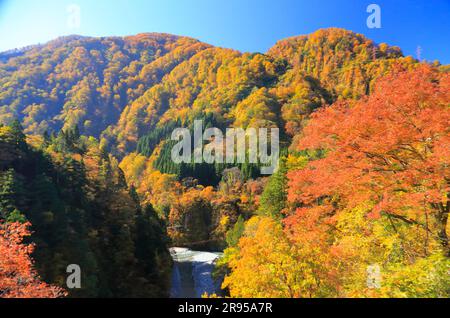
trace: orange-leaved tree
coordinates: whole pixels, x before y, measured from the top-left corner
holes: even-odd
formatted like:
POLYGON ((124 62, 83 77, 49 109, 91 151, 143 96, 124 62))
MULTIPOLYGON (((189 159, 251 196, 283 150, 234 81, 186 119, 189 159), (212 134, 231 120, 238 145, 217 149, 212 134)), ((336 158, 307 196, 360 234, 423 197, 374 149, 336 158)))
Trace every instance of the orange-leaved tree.
POLYGON ((289 201, 297 206, 296 212, 291 215, 286 222, 293 225, 308 217, 311 221, 332 226, 343 209, 352 209, 370 201, 370 208, 366 218, 376 220, 382 217, 395 223, 410 225, 426 233, 426 237, 438 241, 446 254, 450 256, 448 233, 448 216, 450 208, 449 192, 450 176, 450 74, 440 72, 429 65, 422 65, 412 70, 396 69, 393 73, 380 80, 373 94, 356 102, 342 101, 315 113, 296 146, 297 150, 312 149, 321 149, 326 152, 322 159, 311 161, 305 169, 294 171, 289 174, 289 201))
POLYGON ((23 243, 23 238, 30 235, 28 228, 30 224, 12 223, 0 223, 0 298, 55 298, 65 296, 66 293, 61 289, 57 287, 49 285, 41 281, 33 267, 33 261, 30 256, 33 250, 33 245, 23 243))

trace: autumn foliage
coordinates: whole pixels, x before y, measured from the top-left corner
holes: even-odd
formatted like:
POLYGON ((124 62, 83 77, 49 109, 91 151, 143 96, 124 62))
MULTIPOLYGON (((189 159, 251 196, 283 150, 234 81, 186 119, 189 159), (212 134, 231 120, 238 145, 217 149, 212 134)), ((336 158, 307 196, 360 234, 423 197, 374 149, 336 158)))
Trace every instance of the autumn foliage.
POLYGON ((24 237, 31 235, 28 229, 29 224, 12 223, 14 224, 0 224, 0 298, 55 298, 64 296, 66 293, 61 289, 57 287, 49 285, 41 281, 33 266, 33 261, 30 255, 33 251, 33 245, 23 243, 24 237))
POLYGON ((223 285, 235 297, 448 297, 449 275, 448 215, 450 207, 449 197, 450 119, 450 76, 427 65, 422 65, 409 72, 401 66, 377 83, 374 93, 358 101, 342 100, 313 114, 307 126, 291 148, 309 158, 308 164, 288 169, 288 192, 284 220, 280 222, 273 219, 256 217, 248 221, 238 245, 224 252, 231 270, 223 285), (379 269, 378 286, 368 284, 368 274, 373 266, 379 269))
POLYGON ((299 150, 319 148, 328 150, 325 158, 311 162, 306 169, 290 173, 289 201, 302 204, 295 215, 289 218, 288 223, 295 223, 296 218, 311 214, 325 216, 329 222, 333 223, 341 207, 352 208, 369 201, 373 206, 368 213, 368 217, 378 219, 383 215, 411 224, 418 225, 440 239, 443 248, 448 252, 448 241, 446 230, 449 208, 449 184, 450 130, 449 126, 450 76, 438 72, 427 66, 422 66, 412 72, 404 72, 398 71, 380 81, 374 94, 356 103, 341 102, 317 112, 313 117, 298 146, 299 150))
POLYGON ((450 74, 447 66, 430 65, 402 55, 400 48, 374 42, 360 34, 342 29, 332 28, 280 41, 265 54, 240 52, 211 46, 190 38, 159 34, 145 34, 129 37, 94 38, 71 36, 9 55, 0 54, 0 217, 0 231, 0 297, 57 297, 64 292, 40 281, 30 256, 34 246, 22 243, 28 227, 15 222, 28 220, 33 223, 36 267, 43 278, 51 284, 60 284, 66 274, 59 270, 75 259, 83 267, 84 287, 70 292, 70 297, 161 297, 169 294, 170 272, 169 245, 201 249, 226 250, 216 269, 227 295, 234 297, 449 297, 450 259, 448 215, 450 210, 450 74), (181 126, 192 130, 194 121, 202 119, 205 125, 223 130, 233 127, 280 127, 280 162, 278 172, 269 177, 261 176, 258 164, 176 164, 172 159, 172 132, 181 126), (379 268, 381 283, 375 288, 368 283, 368 268, 379 268))

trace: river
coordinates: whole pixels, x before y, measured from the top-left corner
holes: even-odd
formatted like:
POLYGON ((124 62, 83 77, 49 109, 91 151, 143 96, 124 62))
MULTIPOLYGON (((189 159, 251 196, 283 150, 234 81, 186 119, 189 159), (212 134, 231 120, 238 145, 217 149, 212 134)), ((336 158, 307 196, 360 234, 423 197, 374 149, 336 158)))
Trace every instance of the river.
POLYGON ((224 254, 218 253, 195 251, 185 248, 171 248, 170 252, 174 261, 172 276, 171 298, 200 298, 204 293, 213 294, 220 294, 221 281, 214 281, 212 274, 215 262, 224 254))

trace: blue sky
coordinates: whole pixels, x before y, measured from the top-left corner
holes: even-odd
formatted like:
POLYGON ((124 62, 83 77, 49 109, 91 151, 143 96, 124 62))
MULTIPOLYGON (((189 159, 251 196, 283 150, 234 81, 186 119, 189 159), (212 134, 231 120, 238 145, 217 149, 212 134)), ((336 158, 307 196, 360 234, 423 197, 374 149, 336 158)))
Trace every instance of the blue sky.
POLYGON ((450 0, 260 0, 78 0, 0 0, 0 51, 32 44, 42 43, 62 35, 77 34, 94 36, 127 35, 145 32, 162 32, 190 36, 214 45, 252 52, 265 52, 278 40, 291 36, 310 33, 320 28, 329 27, 343 27, 363 34, 379 43, 384 42, 401 47, 406 55, 416 55, 417 47, 421 46, 422 58, 431 61, 437 59, 446 64, 450 64, 450 0), (366 24, 368 14, 365 9, 372 3, 378 4, 382 10, 382 29, 369 29, 366 24), (69 16, 67 9, 70 4, 77 4, 81 10, 80 27, 71 29, 67 23, 69 16))

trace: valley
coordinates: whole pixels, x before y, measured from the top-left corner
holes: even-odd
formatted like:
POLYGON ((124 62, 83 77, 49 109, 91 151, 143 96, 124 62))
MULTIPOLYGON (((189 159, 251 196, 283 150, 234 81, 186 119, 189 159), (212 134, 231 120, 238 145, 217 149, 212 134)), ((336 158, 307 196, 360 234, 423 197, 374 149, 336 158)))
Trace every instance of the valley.
MULTIPOLYGON (((34 295, 77 298, 152 297, 193 298, 222 296, 240 298, 449 297, 449 215, 450 67, 405 56, 399 47, 378 43, 361 34, 338 28, 329 28, 279 41, 265 53, 249 53, 215 46, 187 37, 158 33, 147 33, 123 37, 100 37, 69 36, 0 55, 0 251, 7 251, 11 245, 19 256, 5 261, 11 269, 6 278, 26 267, 30 289, 15 284, 0 286, 0 296, 34 295), (224 160, 173 160, 173 131, 181 129, 188 142, 196 132, 214 128, 224 133, 228 129, 259 132, 276 131, 278 167, 264 174, 268 153, 241 135, 242 151, 224 160), (79 264, 83 277, 81 289, 65 290, 67 265, 79 264), (382 281, 376 289, 367 284, 369 268, 378 268, 382 281)), ((225 158, 224 147, 216 147, 212 159, 225 158)), ((205 147, 212 147, 217 138, 210 135, 204 138, 205 147)))

